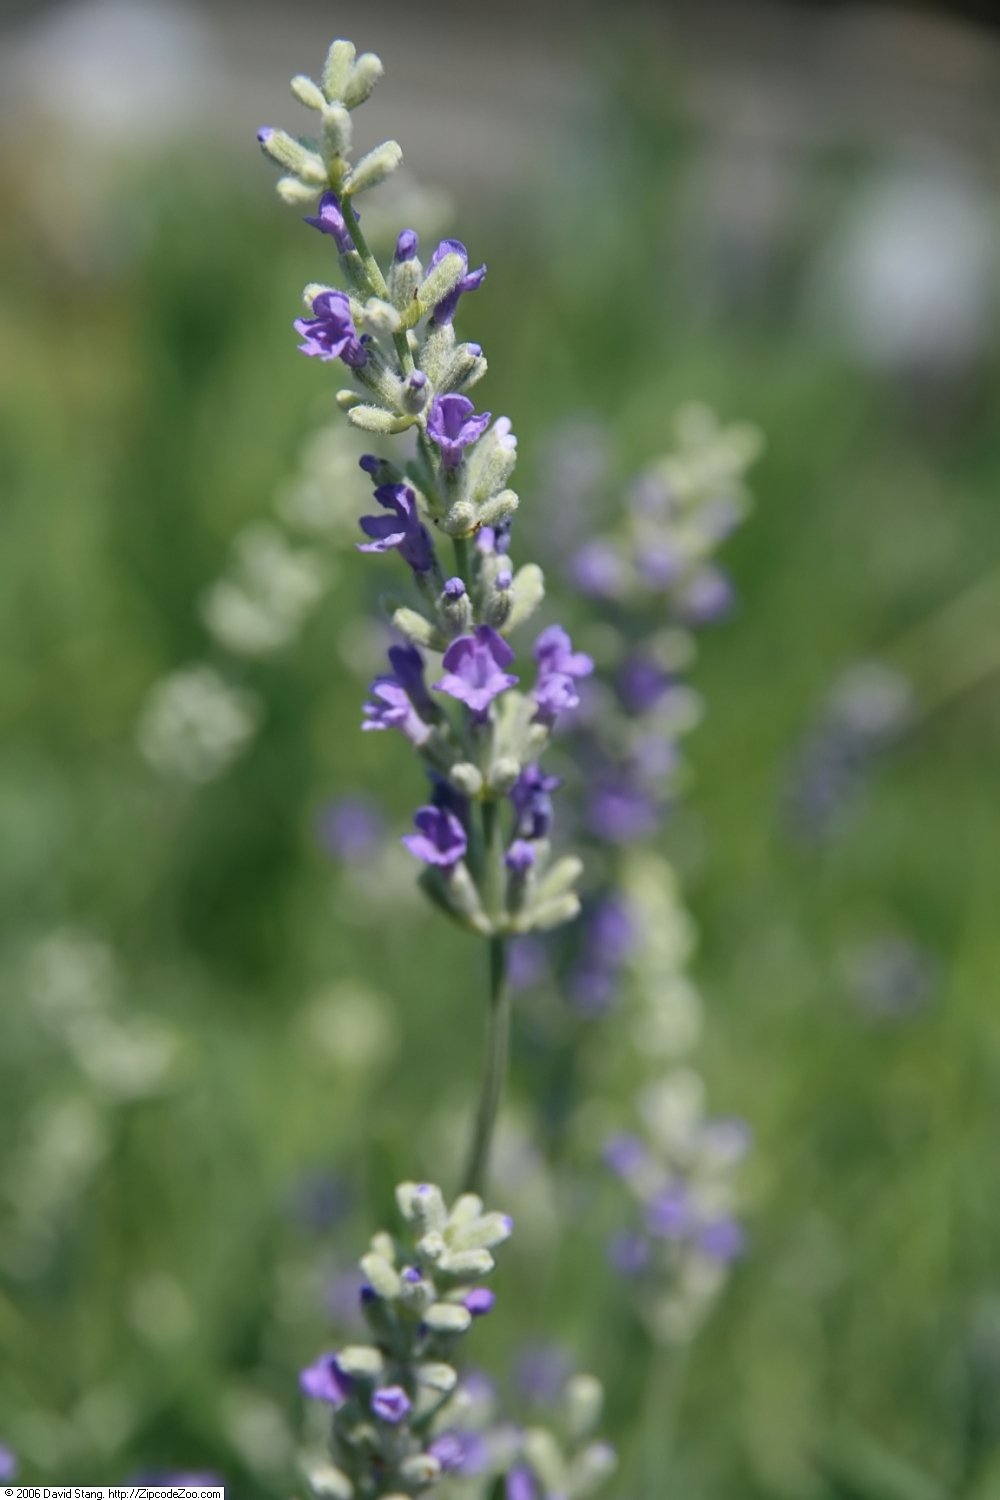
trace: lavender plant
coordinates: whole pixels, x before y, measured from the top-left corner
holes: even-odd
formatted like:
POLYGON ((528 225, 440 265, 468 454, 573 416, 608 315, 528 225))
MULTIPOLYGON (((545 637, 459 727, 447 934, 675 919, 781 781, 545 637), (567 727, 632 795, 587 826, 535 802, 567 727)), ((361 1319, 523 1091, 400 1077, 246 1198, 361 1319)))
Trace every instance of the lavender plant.
POLYGON ((351 163, 352 111, 365 101, 383 71, 379 59, 337 39, 329 50, 320 84, 297 76, 292 91, 319 119, 320 136, 300 139, 267 127, 258 133, 263 151, 285 170, 277 189, 285 202, 313 209, 305 221, 333 242, 345 287, 314 283, 305 288, 306 315, 295 322, 303 353, 324 363, 340 360, 355 382, 336 396, 351 425, 365 433, 408 440, 398 461, 367 453, 359 463, 372 482, 377 512, 361 518, 363 554, 397 553, 408 571, 410 590, 385 606, 398 637, 364 707, 364 731, 398 730, 422 762, 431 790, 403 844, 424 865, 420 883, 435 906, 488 945, 489 994, 486 1065, 460 1196, 449 1210, 437 1187, 403 1183, 396 1196, 409 1232, 404 1242, 378 1234, 363 1262, 363 1306, 372 1341, 322 1357, 301 1376, 304 1392, 333 1407, 333 1463, 313 1473, 313 1489, 345 1500, 418 1494, 451 1473, 503 1481, 510 1500, 583 1497, 593 1492, 615 1465, 611 1449, 590 1439, 601 1405, 600 1386, 588 1376, 575 1384, 563 1442, 543 1428, 498 1441, 496 1427, 479 1436, 493 1460, 470 1456, 467 1439, 449 1423, 459 1376, 450 1361, 455 1342, 493 1304, 492 1292, 476 1283, 493 1268, 491 1249, 510 1234, 509 1218, 483 1212, 482 1197, 506 1069, 509 1022, 507 947, 510 936, 557 927, 578 914, 579 858, 552 855, 553 781, 540 762, 558 718, 579 705, 578 681, 594 669, 560 626, 550 626, 534 641, 534 685, 522 691, 509 635, 532 616, 545 594, 542 573, 532 562, 515 569, 510 559, 510 532, 519 497, 509 486, 518 446, 508 418, 476 410, 467 393, 487 371, 480 345, 457 340, 454 323, 462 298, 482 284, 486 267, 471 268, 464 244, 443 239, 423 266, 415 230, 400 232, 390 267, 380 267, 362 231, 356 200, 395 171, 402 154, 391 140, 351 163))
POLYGON ((399 462, 367 454, 360 464, 372 480, 377 513, 361 518, 365 554, 398 553, 409 574, 410 593, 386 605, 400 640, 388 649, 388 671, 373 680, 363 714, 366 731, 399 730, 423 763, 431 789, 405 845, 423 865, 422 888, 443 912, 489 945, 490 1004, 486 1075, 464 1181, 475 1192, 485 1179, 505 1067, 509 1014, 505 976, 509 936, 558 926, 577 914, 578 857, 553 858, 551 782, 539 763, 559 716, 578 705, 577 683, 593 666, 557 625, 542 632, 534 645, 535 681, 523 692, 509 635, 532 616, 544 596, 543 573, 532 562, 515 569, 509 555, 511 524, 519 498, 509 486, 517 449, 509 419, 477 411, 467 393, 487 371, 481 346, 457 339, 454 324, 462 299, 482 284, 486 266, 471 269, 466 248, 459 240, 443 239, 423 266, 415 231, 400 232, 391 265, 383 270, 367 244, 356 207, 359 197, 386 179, 400 163, 401 149, 389 140, 351 164, 352 111, 365 101, 383 71, 379 60, 338 39, 331 47, 320 84, 298 76, 292 92, 318 116, 320 136, 300 139, 267 127, 257 137, 265 153, 285 170, 277 189, 285 202, 314 209, 305 220, 333 243, 346 289, 315 282, 305 288, 306 315, 295 322, 303 353, 322 362, 341 362, 355 381, 336 396, 351 425, 375 436, 408 436, 409 452, 399 462))

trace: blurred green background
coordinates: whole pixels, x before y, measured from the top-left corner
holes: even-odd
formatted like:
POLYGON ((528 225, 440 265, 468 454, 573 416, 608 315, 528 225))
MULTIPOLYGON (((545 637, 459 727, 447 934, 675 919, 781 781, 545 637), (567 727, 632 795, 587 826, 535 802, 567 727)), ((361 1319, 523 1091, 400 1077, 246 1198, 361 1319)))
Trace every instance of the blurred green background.
MULTIPOLYGON (((411 200, 429 230, 458 233, 491 274, 462 317, 491 360, 482 402, 511 415, 521 443, 522 557, 547 499, 542 481, 553 425, 582 415, 605 429, 620 479, 665 447, 671 413, 691 397, 763 428, 769 447, 751 476, 757 511, 726 552, 740 598, 736 618, 707 637, 694 676, 709 713, 689 745, 693 785, 664 838, 702 937, 694 968, 709 1017, 698 1060, 716 1109, 748 1118, 757 1140, 745 1181, 751 1249, 689 1357, 662 1494, 749 1500, 985 1500, 1000 1493, 1000 1135, 998 702, 1000 559, 996 217, 998 48, 969 24, 900 9, 688 6, 585 13, 570 42, 525 10, 457 22, 449 10, 353 12, 339 5, 206 10, 106 5, 21 9, 6 22, 0 310, 2 944, 0 1083, 0 1437, 19 1452, 27 1481, 111 1483, 147 1468, 216 1469, 244 1496, 288 1494, 300 1414, 296 1369, 344 1330, 344 1274, 390 1207, 395 1179, 451 1171, 480 1061, 479 955, 417 903, 404 859, 361 869, 332 860, 317 832, 331 799, 362 793, 379 800, 395 836, 422 789, 393 738, 356 733, 380 577, 354 558, 349 526, 323 544, 328 587, 290 648, 225 672, 260 705, 260 730, 224 774, 200 786, 158 775, 138 751, 135 730, 153 684, 190 661, 219 660, 197 608, 242 525, 266 517, 329 409, 330 373, 297 356, 288 324, 327 250, 277 203, 251 134, 261 119, 296 120, 282 86, 340 32, 382 52, 388 76, 366 112, 369 131, 415 138, 412 185, 458 194, 411 200), (874 656, 912 674, 915 722, 820 835, 803 836, 788 808, 796 761, 842 671, 874 656), (919 972, 899 994, 857 964, 887 942, 919 972)), ((538 1038, 526 996, 517 1017, 510 1148, 496 1186, 526 1205, 502 1275, 502 1311, 476 1333, 476 1359, 502 1375, 540 1332, 610 1381, 609 1422, 626 1464, 616 1493, 642 1495, 633 1467, 648 1352, 604 1261, 612 1211, 576 1158, 553 1191, 524 1082, 538 1038)), ((601 1046, 581 1021, 560 1044, 601 1046)))

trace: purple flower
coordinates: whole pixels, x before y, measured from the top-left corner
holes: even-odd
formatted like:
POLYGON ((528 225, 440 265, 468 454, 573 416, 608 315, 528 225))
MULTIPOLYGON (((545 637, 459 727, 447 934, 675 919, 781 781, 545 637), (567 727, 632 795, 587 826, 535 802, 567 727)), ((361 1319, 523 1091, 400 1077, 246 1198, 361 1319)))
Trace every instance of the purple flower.
POLYGON ((608 1256, 611 1266, 624 1276, 633 1277, 638 1276, 649 1265, 650 1249, 648 1241, 642 1236, 630 1231, 621 1231, 612 1237, 608 1247, 608 1256))
POLYGON ((540 1404, 552 1404, 561 1397, 571 1372, 571 1362, 565 1350, 557 1344, 531 1344, 523 1350, 517 1360, 514 1373, 515 1385, 530 1401, 540 1404))
POLYGON ((437 397, 431 406, 427 421, 427 435, 440 447, 444 468, 453 469, 461 462, 464 449, 478 441, 490 422, 491 413, 487 412, 476 414, 471 400, 464 395, 452 393, 437 397))
POLYGON ((360 527, 372 541, 358 545, 358 550, 367 553, 383 553, 390 550, 398 550, 403 558, 415 572, 426 573, 433 567, 433 548, 429 534, 420 519, 415 492, 405 482, 380 486, 374 490, 374 499, 391 514, 383 516, 365 516, 360 519, 360 527))
POLYGON ((467 1311, 474 1317, 484 1316, 492 1310, 496 1300, 495 1293, 488 1288, 480 1287, 470 1291, 463 1300, 463 1304, 467 1311))
POLYGON ((615 598, 621 596, 626 584, 626 571, 622 560, 612 543, 601 539, 596 539, 587 543, 576 552, 570 564, 570 574, 573 581, 584 594, 596 598, 615 598))
MULTIPOLYGON (((476 549, 483 555, 506 555, 509 550, 512 527, 512 520, 508 518, 495 526, 485 526, 481 528, 476 538, 476 549)), ((497 426, 502 421, 508 420, 499 418, 497 426)))
POLYGON ((509 870, 518 875, 524 875, 535 864, 537 856, 535 846, 530 842, 523 839, 515 839, 505 853, 505 864, 509 870))
POLYGON ((539 1492, 530 1471, 520 1465, 509 1471, 506 1480, 506 1487, 505 1500, 539 1500, 539 1492))
POLYGON ((450 1431, 438 1435, 427 1450, 438 1462, 445 1473, 459 1473, 469 1477, 483 1472, 489 1461, 489 1450, 482 1434, 474 1431, 450 1431))
POLYGON ((696 1242, 700 1250, 712 1260, 728 1264, 742 1255, 746 1246, 746 1237, 742 1228, 734 1219, 726 1217, 704 1225, 697 1231, 696 1242))
POLYGON ((435 324, 451 323, 461 295, 468 291, 477 289, 485 278, 487 267, 483 265, 470 272, 468 268, 468 252, 463 243, 453 239, 446 239, 439 244, 433 254, 428 267, 428 271, 433 270, 448 254, 458 254, 464 263, 465 271, 455 288, 435 306, 430 321, 435 324))
POLYGON ((540 675, 559 673, 575 679, 590 675, 594 669, 593 659, 585 653, 573 651, 571 639, 566 631, 556 623, 543 631, 536 640, 533 653, 538 664, 540 675))
POLYGON ((514 653, 506 641, 489 626, 479 625, 473 634, 459 637, 451 643, 443 657, 444 676, 433 686, 468 706, 478 721, 483 719, 490 704, 500 693, 517 684, 519 678, 503 670, 514 658, 514 653))
POLYGON ((676 583, 683 569, 683 558, 676 547, 667 542, 660 542, 651 546, 647 545, 637 552, 635 556, 636 567, 642 578, 651 589, 664 590, 676 583))
POLYGON ((329 805, 323 813, 320 821, 319 836, 324 847, 339 860, 347 862, 371 856, 380 846, 384 833, 384 823, 376 802, 362 797, 344 797, 329 805))
POLYGON ((540 669, 532 697, 536 705, 536 719, 551 727, 561 713, 579 706, 579 698, 574 679, 588 676, 593 670, 593 661, 587 654, 574 652, 570 638, 562 627, 554 625, 543 631, 537 640, 533 651, 540 669))
POLYGON ((661 1191, 650 1203, 647 1209, 647 1227, 650 1233, 658 1237, 670 1240, 678 1240, 686 1237, 692 1227, 691 1208, 687 1191, 681 1184, 675 1184, 661 1191))
POLYGON ((606 776, 593 787, 587 800, 587 820, 589 828, 599 837, 613 843, 629 842, 649 836, 656 828, 660 820, 658 808, 648 793, 624 773, 606 776))
POLYGON ((734 591, 726 574, 717 567, 705 566, 688 584, 677 606, 679 616, 685 623, 697 626, 711 623, 725 616, 731 610, 734 600, 734 591))
POLYGON ((317 215, 305 216, 305 222, 323 233, 328 234, 334 239, 340 252, 347 253, 353 249, 353 243, 344 218, 338 198, 331 192, 327 192, 320 198, 317 215))
POLYGON ((352 319, 349 300, 345 293, 338 291, 325 291, 318 294, 313 302, 313 317, 295 319, 293 326, 305 341, 298 346, 302 352, 326 362, 340 357, 351 369, 363 366, 367 359, 367 352, 357 336, 352 319))
POLYGON ((369 688, 370 699, 363 706, 364 721, 361 726, 363 731, 400 729, 412 743, 419 748, 425 744, 431 735, 431 728, 418 713, 404 685, 394 675, 385 675, 374 679, 369 688))
POLYGON ((647 1158, 647 1149, 641 1139, 634 1134, 620 1133, 610 1138, 605 1145, 603 1152, 604 1161, 618 1177, 626 1178, 642 1167, 647 1158))
POLYGON ((520 836, 531 839, 545 838, 551 830, 554 818, 551 794, 561 785, 560 777, 544 772, 536 762, 525 766, 509 794, 517 816, 517 829, 520 836))
POLYGON ((12 1450, 0 1442, 0 1482, 7 1483, 13 1480, 18 1470, 18 1461, 12 1450))
POLYGON ((467 836, 458 818, 448 810, 434 806, 426 806, 418 810, 414 820, 419 832, 404 836, 402 842, 413 855, 428 864, 449 871, 464 857, 467 847, 467 836))
POLYGON ((400 263, 413 259, 417 252, 419 241, 417 233, 411 229, 403 229, 398 236, 395 251, 395 260, 400 263))
POLYGON ((371 1407, 374 1414, 385 1422, 396 1425, 403 1421, 411 1409, 411 1401, 403 1389, 399 1384, 378 1388, 372 1396, 371 1407))
POLYGON ((348 1399, 351 1389, 351 1380, 339 1368, 334 1354, 329 1353, 320 1356, 312 1365, 306 1367, 300 1372, 299 1383, 302 1391, 308 1398, 324 1402, 338 1408, 348 1399))
POLYGON ((550 727, 554 726, 560 715, 579 706, 580 698, 573 678, 562 673, 554 672, 540 678, 532 692, 532 698, 536 708, 535 719, 540 723, 550 727))
POLYGON ((647 713, 657 705, 671 686, 671 675, 653 659, 641 654, 634 654, 627 657, 622 663, 617 674, 616 683, 619 694, 627 711, 636 715, 647 713))

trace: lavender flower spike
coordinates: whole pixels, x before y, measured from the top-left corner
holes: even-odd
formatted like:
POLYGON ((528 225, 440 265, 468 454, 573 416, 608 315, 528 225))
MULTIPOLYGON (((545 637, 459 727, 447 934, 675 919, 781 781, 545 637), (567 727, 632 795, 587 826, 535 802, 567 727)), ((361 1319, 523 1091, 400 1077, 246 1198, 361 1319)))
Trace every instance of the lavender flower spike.
POLYGON ((436 398, 432 404, 427 421, 427 434, 440 449, 445 469, 455 469, 461 461, 465 448, 477 442, 490 424, 491 412, 476 414, 471 399, 459 394, 446 394, 436 398))
POLYGON ((411 853, 425 863, 446 871, 454 868, 464 857, 467 847, 467 836, 461 823, 454 813, 436 806, 429 805, 418 810, 414 820, 419 832, 404 836, 402 842, 411 853))
POLYGON ((313 317, 295 319, 293 326, 303 339, 300 350, 308 356, 317 358, 324 362, 340 358, 351 368, 359 369, 367 362, 367 352, 357 336, 351 313, 349 299, 345 293, 331 290, 318 293, 313 302, 313 317))

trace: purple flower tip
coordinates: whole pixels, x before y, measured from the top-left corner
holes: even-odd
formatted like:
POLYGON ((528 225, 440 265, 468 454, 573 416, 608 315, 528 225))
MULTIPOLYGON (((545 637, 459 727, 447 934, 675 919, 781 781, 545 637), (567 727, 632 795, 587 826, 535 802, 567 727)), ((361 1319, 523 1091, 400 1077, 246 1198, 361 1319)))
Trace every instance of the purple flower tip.
POLYGON ((18 1470, 18 1461, 12 1450, 0 1442, 0 1482, 7 1483, 14 1478, 18 1470))
POLYGON ((644 1163, 647 1154, 646 1147, 637 1135, 622 1133, 612 1137, 605 1145, 603 1153, 604 1161, 616 1175, 624 1177, 629 1175, 644 1163))
POLYGON ((450 578, 445 582, 443 591, 446 597, 451 600, 457 600, 463 597, 466 592, 464 581, 459 577, 455 576, 450 578))
POLYGON ((410 1284, 417 1284, 421 1282, 422 1276, 418 1268, 411 1266, 407 1266, 401 1273, 402 1279, 410 1284))
POLYGON ((412 259, 416 254, 419 242, 419 237, 413 229, 403 229, 397 239, 395 254, 396 262, 402 262, 412 259))
POLYGON ((431 805, 422 808, 414 815, 418 833, 404 836, 402 842, 413 855, 427 864, 447 871, 453 869, 464 857, 467 846, 467 836, 459 819, 451 812, 446 809, 431 805))
POLYGON ((416 370, 409 375, 407 383, 411 389, 420 390, 427 384, 427 375, 422 371, 416 370))
POLYGON ((341 1406, 348 1398, 351 1388, 351 1379, 341 1371, 336 1361, 335 1355, 329 1353, 320 1356, 312 1365, 306 1367, 300 1372, 299 1381, 301 1390, 308 1398, 318 1400, 336 1407, 341 1406))
POLYGON ((524 874, 535 864, 537 855, 534 845, 525 839, 516 839, 507 850, 505 857, 505 862, 508 869, 517 874, 524 874))
POLYGON ((359 462, 359 467, 364 471, 371 475, 375 475, 379 470, 383 461, 376 456, 371 454, 365 454, 360 457, 359 462))
POLYGON ((260 144, 265 144, 275 133, 274 128, 269 126, 261 126, 257 132, 257 139, 260 144))
POLYGON ((404 1420, 411 1408, 411 1401, 401 1386, 393 1385, 380 1388, 374 1392, 371 1403, 372 1412, 382 1420, 395 1425, 404 1420))
POLYGON ((505 591, 511 587, 513 580, 513 573, 508 567, 497 573, 495 580, 495 585, 498 590, 505 591))
POLYGON ((496 1300, 495 1293, 487 1288, 474 1288, 464 1299, 463 1304, 467 1311, 474 1317, 484 1316, 492 1310, 496 1300))
POLYGON ((468 354, 473 358, 479 358, 482 354, 482 346, 474 342, 468 342, 465 347, 468 354))

